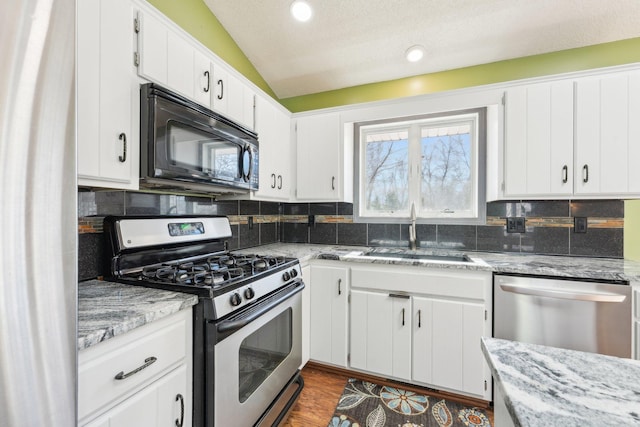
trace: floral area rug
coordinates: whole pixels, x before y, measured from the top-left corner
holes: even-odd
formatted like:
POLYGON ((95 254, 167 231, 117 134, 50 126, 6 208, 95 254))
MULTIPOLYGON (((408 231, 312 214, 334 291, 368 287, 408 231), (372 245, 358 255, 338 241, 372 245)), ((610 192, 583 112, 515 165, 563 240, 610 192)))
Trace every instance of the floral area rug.
POLYGON ((435 427, 474 426, 491 427, 489 418, 484 410, 474 407, 469 407, 453 401, 419 394, 392 387, 382 386, 354 379, 349 379, 333 415, 327 427, 435 427))

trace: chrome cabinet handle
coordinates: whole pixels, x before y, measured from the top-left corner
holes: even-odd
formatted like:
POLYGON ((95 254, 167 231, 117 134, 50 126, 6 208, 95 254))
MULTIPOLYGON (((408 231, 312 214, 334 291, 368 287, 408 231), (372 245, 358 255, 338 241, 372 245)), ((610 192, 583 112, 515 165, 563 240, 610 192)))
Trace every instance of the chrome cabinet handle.
POLYGON ((338 295, 341 295, 341 279, 338 279, 338 295))
POLYGON ((331 189, 334 190, 335 190, 335 176, 332 176, 331 189))
POLYGON ((421 328, 421 310, 418 310, 418 328, 421 328))
POLYGON ((503 291, 508 292, 525 295, 546 297, 560 299, 565 299, 598 302, 622 302, 626 299, 625 295, 611 293, 595 292, 579 292, 551 289, 530 288, 525 286, 520 286, 508 284, 501 284, 500 287, 503 291))
POLYGON ((583 182, 586 183, 588 182, 589 178, 589 173, 588 166, 586 163, 583 167, 583 182))
POLYGON ((220 100, 222 100, 224 96, 224 83, 221 79, 217 81, 217 85, 220 87, 220 91, 217 97, 220 100))
POLYGON ((205 88, 203 89, 205 93, 208 93, 210 89, 210 74, 208 70, 206 71, 204 71, 204 76, 205 76, 207 80, 206 79, 207 84, 205 88))
POLYGON ((123 141, 123 153, 122 155, 118 157, 119 161, 123 163, 126 161, 127 155, 127 143, 126 134, 121 132, 118 138, 119 140, 123 141))
POLYGON ((179 393, 176 397, 176 401, 180 401, 180 418, 175 420, 175 425, 178 427, 183 427, 184 419, 184 397, 180 394, 179 393))
POLYGON ((280 189, 282 189, 282 176, 280 175, 278 175, 278 184, 277 188, 280 189))
POLYGON ((272 181, 271 186, 271 188, 276 188, 276 176, 275 174, 271 174, 272 181))
POLYGON ((127 378, 137 373, 146 368, 157 361, 157 358, 152 356, 153 357, 146 358, 144 362, 146 362, 144 364, 133 370, 125 374, 124 371, 119 372, 115 377, 116 380, 122 380, 127 378))
POLYGON ((410 299, 410 295, 403 294, 399 294, 389 293, 388 296, 392 298, 406 299, 410 299))
POLYGON ((568 181, 568 166, 566 165, 564 165, 562 169, 562 177, 563 175, 562 181, 563 183, 567 183, 568 181))

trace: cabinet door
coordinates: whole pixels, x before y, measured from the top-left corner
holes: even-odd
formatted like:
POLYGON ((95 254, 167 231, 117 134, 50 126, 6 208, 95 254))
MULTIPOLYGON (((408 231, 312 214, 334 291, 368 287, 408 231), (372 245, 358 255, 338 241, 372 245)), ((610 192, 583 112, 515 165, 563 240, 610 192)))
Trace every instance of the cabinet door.
POLYGON ((340 138, 340 115, 335 113, 301 117, 296 120, 297 166, 297 181, 296 197, 301 200, 315 200, 338 201, 341 196, 340 189, 342 182, 342 176, 341 171, 345 160, 342 155, 342 142, 340 138))
POLYGON ((575 174, 576 184, 575 193, 589 195, 624 194, 640 192, 640 172, 637 165, 640 160, 640 124, 637 119, 640 115, 640 73, 634 72, 581 80, 576 83, 576 169, 575 174))
POLYGON ((310 302, 311 306, 310 337, 310 357, 315 360, 346 367, 347 363, 347 295, 348 291, 347 274, 347 269, 338 267, 312 265, 310 269, 311 289, 310 302))
POLYGON ((229 72, 227 76, 226 84, 227 110, 226 114, 228 118, 240 123, 244 123, 244 95, 243 91, 244 89, 242 82, 229 72))
POLYGON ((433 300, 421 297, 413 297, 413 312, 412 319, 413 339, 412 376, 413 380, 429 384, 433 383, 432 370, 433 362, 432 358, 433 336, 433 300))
POLYGON ((571 195, 573 190, 573 81, 559 81, 518 87, 510 89, 505 93, 504 190, 506 197, 518 196, 527 197, 565 195, 571 195))
POLYGON ((212 65, 209 58, 198 50, 194 50, 194 72, 195 74, 193 91, 196 102, 210 109, 211 105, 212 95, 214 84, 212 72, 212 65))
POLYGON ((378 374, 411 380, 411 302, 409 297, 394 297, 387 294, 356 290, 351 290, 351 330, 350 363, 353 368, 365 370, 378 374))
POLYGON ((310 328, 311 292, 310 288, 311 284, 310 279, 310 266, 304 266, 302 269, 302 277, 306 285, 302 293, 302 363, 300 367, 301 369, 308 361, 310 357, 310 328))
POLYGON ((141 11, 138 14, 139 31, 138 40, 139 61, 138 72, 140 76, 152 81, 166 86, 168 81, 168 29, 159 17, 147 10, 141 11))
POLYGON ((213 67, 213 90, 211 103, 212 109, 223 115, 227 115, 228 105, 228 72, 221 66, 214 64, 213 67))
POLYGON ((289 201, 291 190, 292 179, 290 171, 290 116, 280 110, 267 99, 257 95, 256 99, 255 118, 256 132, 258 133, 260 162, 259 163, 259 189, 254 195, 256 199, 267 200, 289 201))
POLYGON ((185 426, 191 425, 191 399, 188 390, 186 366, 183 365, 129 398, 102 416, 86 425, 88 427, 100 427, 104 426, 115 427, 174 427, 178 425, 185 426))
POLYGON ((78 3, 77 91, 78 113, 77 127, 78 149, 78 172, 80 185, 103 186, 114 188, 138 189, 138 167, 139 138, 132 118, 137 115, 132 105, 137 105, 137 80, 133 61, 134 23, 132 4, 127 0, 117 0, 112 2, 89 0, 78 3))
POLYGON ((167 42, 167 84, 168 88, 190 98, 195 98, 194 88, 195 82, 194 57, 195 49, 186 39, 172 31, 168 31, 167 42))
POLYGON ((432 345, 431 345, 432 379, 430 383, 437 387, 442 387, 453 390, 457 390, 478 395, 485 395, 488 387, 486 369, 480 342, 485 330, 484 306, 480 304, 433 300, 431 303, 432 311, 430 316, 432 345))

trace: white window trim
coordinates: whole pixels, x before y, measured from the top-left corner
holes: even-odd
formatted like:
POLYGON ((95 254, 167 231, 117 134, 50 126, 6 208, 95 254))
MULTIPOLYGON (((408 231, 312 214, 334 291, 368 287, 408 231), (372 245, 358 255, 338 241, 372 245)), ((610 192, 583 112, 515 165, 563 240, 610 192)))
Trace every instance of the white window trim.
MULTIPOLYGON (((486 224, 486 166, 487 136, 487 108, 478 108, 455 111, 429 114, 399 118, 354 123, 354 196, 354 222, 381 223, 406 223, 410 218, 411 201, 408 208, 399 211, 375 212, 368 212, 361 208, 361 201, 365 200, 365 187, 361 184, 364 172, 361 168, 364 164, 365 150, 361 149, 360 143, 364 127, 364 135, 367 130, 373 130, 377 127, 397 125, 407 127, 407 123, 414 122, 411 126, 410 132, 419 132, 426 124, 435 122, 439 123, 467 121, 471 117, 475 117, 475 131, 478 137, 477 146, 472 155, 473 169, 476 169, 476 184, 474 193, 473 216, 461 216, 460 212, 451 214, 439 211, 436 216, 434 211, 419 210, 419 203, 416 204, 417 223, 426 224, 462 224, 475 225, 486 224)), ((420 190, 420 157, 419 146, 409 144, 409 173, 412 178, 409 179, 409 200, 418 202, 420 190)))

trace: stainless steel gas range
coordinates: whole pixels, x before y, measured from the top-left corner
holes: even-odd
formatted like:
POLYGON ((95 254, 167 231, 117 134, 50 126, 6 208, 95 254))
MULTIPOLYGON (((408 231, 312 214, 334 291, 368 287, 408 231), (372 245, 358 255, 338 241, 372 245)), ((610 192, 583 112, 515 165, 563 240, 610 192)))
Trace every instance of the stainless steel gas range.
POLYGON ((176 216, 172 217, 107 217, 104 222, 111 279, 122 283, 196 294, 200 301, 194 308, 194 401, 193 420, 196 427, 257 426, 278 426, 302 391, 303 383, 299 370, 301 363, 301 292, 304 286, 298 259, 275 256, 237 254, 225 250, 224 240, 232 235, 228 219, 224 217, 200 216, 176 216))

